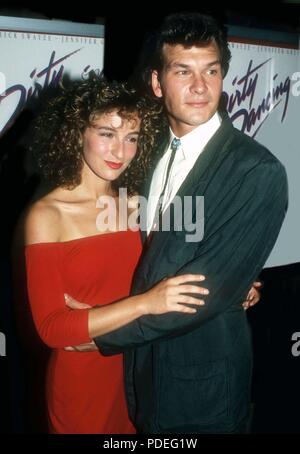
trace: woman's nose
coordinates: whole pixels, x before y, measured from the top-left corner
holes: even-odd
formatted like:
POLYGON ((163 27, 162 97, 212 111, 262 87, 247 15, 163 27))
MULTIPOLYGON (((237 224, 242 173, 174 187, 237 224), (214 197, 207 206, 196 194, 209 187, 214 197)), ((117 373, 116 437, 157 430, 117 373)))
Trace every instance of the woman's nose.
POLYGON ((112 149, 112 153, 114 157, 121 161, 123 159, 124 155, 124 143, 122 141, 118 141, 113 147, 112 149))

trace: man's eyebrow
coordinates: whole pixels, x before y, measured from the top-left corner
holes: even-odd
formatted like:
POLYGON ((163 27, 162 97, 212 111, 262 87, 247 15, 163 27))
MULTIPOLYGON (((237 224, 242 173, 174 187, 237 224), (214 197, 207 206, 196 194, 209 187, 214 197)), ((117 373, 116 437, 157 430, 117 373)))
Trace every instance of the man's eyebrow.
MULTIPOLYGON (((177 68, 186 69, 190 68, 190 64, 184 64, 186 63, 176 62, 177 61, 169 63, 166 67, 168 68, 166 69, 173 68, 177 68)), ((209 62, 204 66, 207 67, 207 68, 218 64, 221 64, 221 61, 218 59, 211 62, 209 62)))
POLYGON ((181 68, 186 69, 190 67, 190 65, 178 62, 172 62, 166 65, 167 68, 181 68))
POLYGON ((221 63, 220 59, 216 59, 218 60, 214 60, 213 62, 209 62, 206 66, 208 67, 213 66, 218 64, 222 64, 221 63))

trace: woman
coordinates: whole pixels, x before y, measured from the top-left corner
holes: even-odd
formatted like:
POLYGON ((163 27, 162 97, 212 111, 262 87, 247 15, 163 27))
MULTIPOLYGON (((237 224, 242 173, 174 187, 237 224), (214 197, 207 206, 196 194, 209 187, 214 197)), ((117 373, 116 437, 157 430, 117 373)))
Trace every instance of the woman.
POLYGON ((149 100, 139 98, 135 92, 118 83, 108 83, 102 79, 95 78, 77 84, 52 101, 38 122, 35 142, 36 160, 41 175, 52 187, 51 191, 30 206, 27 212, 24 226, 28 297, 35 325, 42 340, 53 349, 48 366, 46 385, 48 413, 51 433, 135 433, 128 418, 123 387, 122 355, 104 357, 98 352, 67 352, 65 347, 87 343, 94 337, 114 330, 146 314, 161 314, 171 311, 191 313, 197 310, 189 305, 203 305, 203 301, 185 294, 205 294, 205 289, 188 282, 204 280, 203 276, 187 275, 164 280, 142 295, 128 297, 133 273, 141 252, 141 241, 138 229, 128 224, 134 208, 119 210, 118 188, 126 186, 129 197, 135 194, 151 162, 151 151, 159 134, 161 119, 159 108, 149 100), (64 293, 88 304, 84 310, 69 310, 65 304, 64 293), (115 208, 113 219, 106 223, 102 202, 106 197, 115 208))

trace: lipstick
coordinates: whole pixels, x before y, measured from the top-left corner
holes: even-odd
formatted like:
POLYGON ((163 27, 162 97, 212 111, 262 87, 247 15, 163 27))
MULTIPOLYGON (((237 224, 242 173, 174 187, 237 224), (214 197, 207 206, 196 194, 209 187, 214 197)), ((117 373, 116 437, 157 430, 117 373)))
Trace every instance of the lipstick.
POLYGON ((105 161, 108 166, 113 169, 119 169, 121 168, 123 164, 122 163, 118 163, 110 161, 105 161))

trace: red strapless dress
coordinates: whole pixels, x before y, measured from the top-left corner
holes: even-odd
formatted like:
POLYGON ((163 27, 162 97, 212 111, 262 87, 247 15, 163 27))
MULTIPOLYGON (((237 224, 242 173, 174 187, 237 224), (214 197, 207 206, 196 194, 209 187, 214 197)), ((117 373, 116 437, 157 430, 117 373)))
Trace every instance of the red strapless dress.
POLYGON ((63 293, 68 293, 77 300, 92 305, 104 305, 129 295, 133 273, 141 253, 141 244, 140 233, 128 230, 92 236, 59 243, 42 243, 25 246, 28 294, 33 317, 39 334, 45 343, 53 349, 48 366, 46 386, 47 402, 51 433, 87 433, 126 434, 135 433, 135 429, 131 424, 128 417, 124 392, 123 361, 122 354, 106 357, 97 352, 66 352, 63 347, 77 345, 91 341, 88 334, 88 310, 71 310, 66 307, 63 293))

